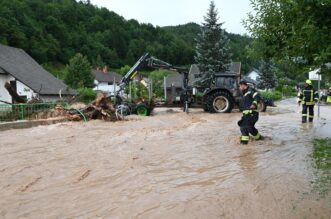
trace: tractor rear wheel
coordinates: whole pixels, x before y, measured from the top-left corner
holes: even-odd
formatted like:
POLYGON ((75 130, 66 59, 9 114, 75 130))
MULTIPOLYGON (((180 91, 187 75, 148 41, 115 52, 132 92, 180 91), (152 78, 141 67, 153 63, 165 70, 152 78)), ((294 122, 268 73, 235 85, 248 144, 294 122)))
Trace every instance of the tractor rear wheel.
POLYGON ((211 93, 207 98, 207 107, 209 112, 214 113, 227 113, 231 112, 234 106, 234 102, 232 97, 226 92, 222 91, 216 91, 218 92, 211 93))

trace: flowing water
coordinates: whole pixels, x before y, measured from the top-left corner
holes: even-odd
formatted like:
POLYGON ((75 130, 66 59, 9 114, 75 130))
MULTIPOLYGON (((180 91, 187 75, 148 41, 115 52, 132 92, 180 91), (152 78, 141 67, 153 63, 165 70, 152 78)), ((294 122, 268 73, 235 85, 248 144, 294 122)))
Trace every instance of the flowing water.
POLYGON ((266 138, 264 141, 251 142, 246 147, 239 144, 239 129, 236 124, 240 117, 240 113, 222 114, 208 114, 196 109, 189 115, 175 111, 166 112, 159 108, 155 116, 143 118, 132 117, 130 121, 112 123, 93 121, 86 124, 80 123, 66 123, 29 129, 0 132, 0 218, 235 218, 331 218, 331 194, 325 194, 322 198, 313 184, 318 177, 311 158, 313 137, 331 137, 331 108, 323 107, 321 112, 323 117, 312 124, 300 124, 300 109, 295 105, 294 100, 280 102, 279 107, 270 109, 268 113, 261 114, 257 127, 266 138))

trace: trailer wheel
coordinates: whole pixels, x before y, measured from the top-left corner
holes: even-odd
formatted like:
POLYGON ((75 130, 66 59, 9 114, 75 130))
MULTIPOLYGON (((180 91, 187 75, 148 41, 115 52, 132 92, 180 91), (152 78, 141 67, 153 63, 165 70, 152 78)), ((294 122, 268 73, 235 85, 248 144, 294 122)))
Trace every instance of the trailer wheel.
POLYGON ((142 116, 148 116, 150 115, 150 111, 148 106, 144 104, 139 104, 136 108, 137 115, 142 116))

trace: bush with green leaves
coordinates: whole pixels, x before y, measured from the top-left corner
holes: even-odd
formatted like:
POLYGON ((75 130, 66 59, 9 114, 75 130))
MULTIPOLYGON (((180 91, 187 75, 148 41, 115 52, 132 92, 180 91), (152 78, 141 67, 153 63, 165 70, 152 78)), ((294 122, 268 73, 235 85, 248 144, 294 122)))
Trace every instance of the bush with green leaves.
POLYGON ((91 102, 96 99, 97 93, 97 92, 90 88, 80 88, 78 89, 78 93, 77 97, 78 101, 83 101, 81 102, 87 103, 91 102))
POLYGON ((119 71, 120 74, 124 76, 131 68, 129 65, 124 65, 126 66, 121 67, 119 71))
POLYGON ((278 91, 269 91, 265 92, 261 92, 261 96, 265 99, 270 99, 275 101, 283 99, 282 98, 282 94, 278 91))

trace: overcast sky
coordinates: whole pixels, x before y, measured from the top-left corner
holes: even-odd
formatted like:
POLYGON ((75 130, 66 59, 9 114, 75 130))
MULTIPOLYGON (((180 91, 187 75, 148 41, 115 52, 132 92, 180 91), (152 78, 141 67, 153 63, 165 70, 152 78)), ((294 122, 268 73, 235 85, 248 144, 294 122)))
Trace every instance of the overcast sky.
MULTIPOLYGON (((163 26, 185 24, 189 22, 195 22, 200 24, 203 20, 203 17, 206 13, 209 6, 210 0, 91 0, 91 3, 100 7, 105 7, 113 11, 127 19, 135 19, 142 23, 150 23, 154 25, 163 26)), ((214 0, 219 13, 220 21, 225 23, 223 27, 229 32, 242 34, 247 32, 241 23, 246 17, 247 13, 251 11, 251 7, 248 0, 214 0)))

